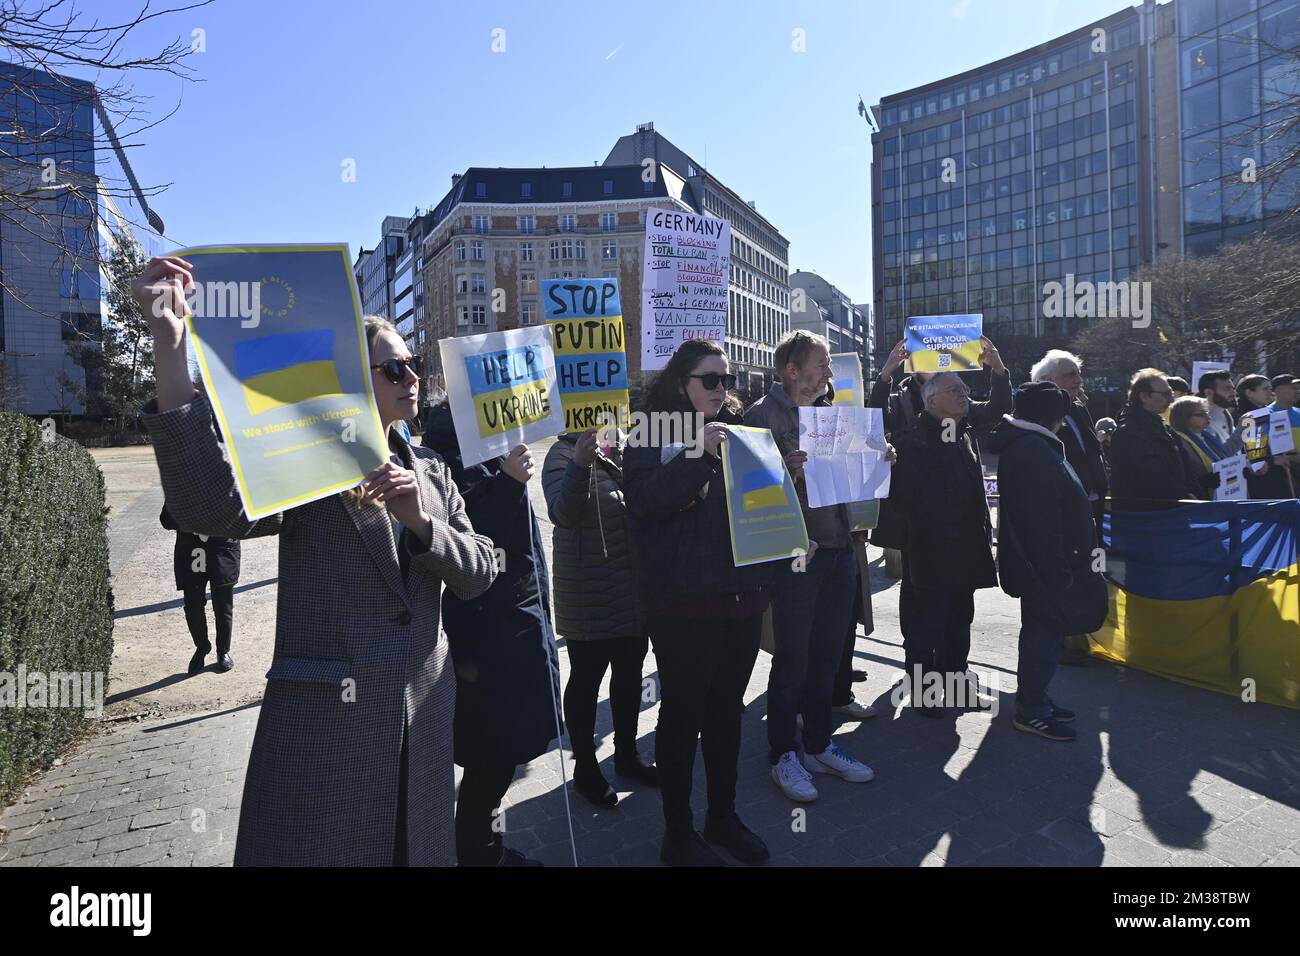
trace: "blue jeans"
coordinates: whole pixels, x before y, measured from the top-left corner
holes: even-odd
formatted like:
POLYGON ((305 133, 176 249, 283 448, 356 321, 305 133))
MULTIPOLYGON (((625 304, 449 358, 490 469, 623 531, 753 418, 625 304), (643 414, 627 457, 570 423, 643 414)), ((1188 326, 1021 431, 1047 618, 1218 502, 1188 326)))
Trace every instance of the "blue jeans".
POLYGON ((829 746, 831 733, 831 697, 836 674, 853 610, 857 570, 856 559, 852 548, 819 548, 802 572, 783 565, 772 585, 774 654, 769 675, 767 728, 771 763, 775 764, 783 753, 796 750, 796 715, 802 714, 804 721, 803 742, 807 753, 821 753, 829 746))
POLYGON ((1062 644, 1065 637, 1060 626, 1055 623, 1056 616, 1053 610, 1053 602, 1041 596, 1030 595, 1021 598, 1021 613, 1022 623, 1019 636, 1016 703, 1016 716, 1023 720, 1051 717, 1052 705, 1047 689, 1057 669, 1062 644))

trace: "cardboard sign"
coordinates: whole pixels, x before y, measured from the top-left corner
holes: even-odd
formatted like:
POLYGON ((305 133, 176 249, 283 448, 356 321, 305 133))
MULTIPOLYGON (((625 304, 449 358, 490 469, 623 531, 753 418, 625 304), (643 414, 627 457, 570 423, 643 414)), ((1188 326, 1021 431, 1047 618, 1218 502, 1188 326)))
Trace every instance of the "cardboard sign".
POLYGON ((554 279, 542 281, 542 292, 546 319, 552 329, 560 399, 563 407, 566 433, 604 426, 627 427, 629 416, 628 376, 619 282, 616 278, 602 279, 554 279))
POLYGON ((1295 441, 1288 409, 1269 412, 1268 422, 1268 435, 1267 442, 1270 456, 1296 451, 1295 441))
POLYGON ((953 315, 908 317, 905 326, 905 346, 908 352, 905 367, 906 372, 956 372, 978 370, 983 349, 982 338, 982 314, 957 314, 953 315))
POLYGON ((740 566, 794 557, 808 552, 809 542, 795 486, 785 466, 784 460, 769 429, 729 425, 726 439, 721 445, 734 564, 740 566))
POLYGON ((835 353, 830 356, 833 378, 832 384, 834 391, 833 404, 860 407, 865 406, 865 390, 860 356, 856 353, 835 353))
POLYGON ((653 208, 646 209, 646 233, 644 249, 642 297, 642 370, 661 370, 681 343, 691 338, 706 338, 720 342, 724 341, 728 306, 731 227, 729 221, 682 211, 653 208))
POLYGON ((508 454, 513 447, 560 434, 564 429, 564 412, 559 400, 557 371, 550 326, 527 326, 517 329, 471 336, 445 338, 439 341, 448 397, 464 466, 468 466, 508 454))
POLYGON ((1230 367, 1227 362, 1217 361, 1199 361, 1193 363, 1191 377, 1189 384, 1193 395, 1199 395, 1198 384, 1202 375, 1212 371, 1228 371, 1230 367))
POLYGON ((1214 501, 1236 500, 1245 500, 1249 497, 1243 472, 1247 464, 1246 456, 1238 454, 1212 463, 1213 472, 1220 475, 1220 482, 1214 493, 1214 501))
POLYGON ((213 246, 185 249, 174 254, 193 264, 195 284, 187 296, 190 311, 186 322, 211 403, 229 453, 237 487, 247 518, 256 519, 357 486, 369 471, 388 459, 387 443, 375 404, 360 304, 347 244, 213 246))

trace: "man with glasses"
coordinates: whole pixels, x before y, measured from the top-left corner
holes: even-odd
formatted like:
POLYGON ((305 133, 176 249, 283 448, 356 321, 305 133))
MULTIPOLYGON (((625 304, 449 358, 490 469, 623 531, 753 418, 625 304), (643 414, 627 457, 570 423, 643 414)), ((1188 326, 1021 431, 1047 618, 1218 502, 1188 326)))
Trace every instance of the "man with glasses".
MULTIPOLYGON (((967 673, 975 590, 998 586, 991 548, 991 530, 981 465, 970 436, 970 391, 956 372, 932 375, 921 389, 925 407, 915 426, 897 438, 898 463, 892 476, 890 499, 904 520, 905 583, 910 589, 909 625, 904 632, 905 666, 913 712, 927 717, 943 717, 945 704, 961 707, 978 706, 978 686, 967 673)), ((994 372, 995 388, 1009 389, 1006 369, 989 343, 985 355, 994 372)))
MULTIPOLYGON (((825 338, 799 329, 786 335, 775 349, 775 368, 778 376, 769 393, 747 410, 744 425, 770 429, 794 479, 810 542, 810 554, 796 566, 781 562, 771 588, 774 653, 769 677, 767 728, 773 780, 787 797, 800 803, 818 799, 810 773, 831 773, 849 782, 862 783, 873 780, 873 771, 831 740, 833 686, 853 611, 858 572, 845 505, 809 508, 803 470, 807 455, 799 449, 799 408, 829 404, 826 395, 832 376, 829 348, 825 338), (801 762, 796 736, 798 714, 803 714, 803 757, 801 762)), ((858 720, 875 712, 863 708, 858 720)))
POLYGON ((1112 438, 1109 458, 1111 467, 1112 511, 1142 511, 1176 507, 1180 501, 1198 497, 1187 478, 1177 439, 1163 419, 1174 399, 1174 393, 1159 370, 1148 368, 1137 371, 1131 380, 1128 402, 1118 415, 1118 426, 1112 438))

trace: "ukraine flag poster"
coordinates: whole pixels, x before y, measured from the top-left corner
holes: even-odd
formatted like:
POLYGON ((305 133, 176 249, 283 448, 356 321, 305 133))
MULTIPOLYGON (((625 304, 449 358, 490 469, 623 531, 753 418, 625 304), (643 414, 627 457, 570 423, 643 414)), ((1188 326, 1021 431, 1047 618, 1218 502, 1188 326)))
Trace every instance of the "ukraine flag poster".
POLYGON ((346 244, 306 245, 210 246, 176 252, 193 265, 194 286, 187 295, 187 324, 200 372, 226 444, 241 500, 250 520, 262 517, 351 488, 388 457, 386 442, 375 406, 361 308, 346 244))
POLYGON ((769 429, 730 425, 721 447, 725 487, 734 563, 741 566, 794 557, 808 552, 809 542, 795 487, 769 429))

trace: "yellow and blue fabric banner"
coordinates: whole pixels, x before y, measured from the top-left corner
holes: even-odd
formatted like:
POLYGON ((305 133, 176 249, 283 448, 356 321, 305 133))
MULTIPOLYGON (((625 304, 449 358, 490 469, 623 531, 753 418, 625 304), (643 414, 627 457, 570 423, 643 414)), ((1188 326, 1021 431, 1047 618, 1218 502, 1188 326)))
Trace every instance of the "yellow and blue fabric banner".
POLYGON ((542 325, 477 335, 441 339, 439 343, 449 403, 465 467, 508 454, 513 447, 562 433, 564 429, 564 412, 559 398, 552 328, 542 325))
POLYGON ((581 431, 595 427, 615 427, 626 429, 629 423, 629 400, 627 366, 619 280, 615 278, 590 279, 570 278, 543 280, 542 290, 546 321, 552 328, 560 398, 564 412, 566 432, 581 431))
POLYGON ((833 379, 832 386, 834 391, 833 404, 860 407, 865 406, 865 393, 861 361, 858 353, 835 353, 830 355, 833 379))
POLYGON ((359 484, 367 473, 388 458, 387 444, 375 404, 359 299, 347 244, 216 246, 187 249, 175 254, 192 263, 195 282, 187 294, 187 326, 212 407, 224 438, 246 515, 255 519, 323 498, 359 484))
POLYGON ((729 426, 722 447, 723 470, 734 563, 737 567, 807 554, 809 542, 795 487, 771 431, 765 428, 729 426))
POLYGON ((1112 601, 1106 625, 1092 636, 1093 654, 1176 680, 1243 698, 1300 709, 1300 568, 1297 563, 1300 538, 1300 500, 1206 502, 1153 512, 1115 512, 1107 517, 1106 570, 1112 601))

